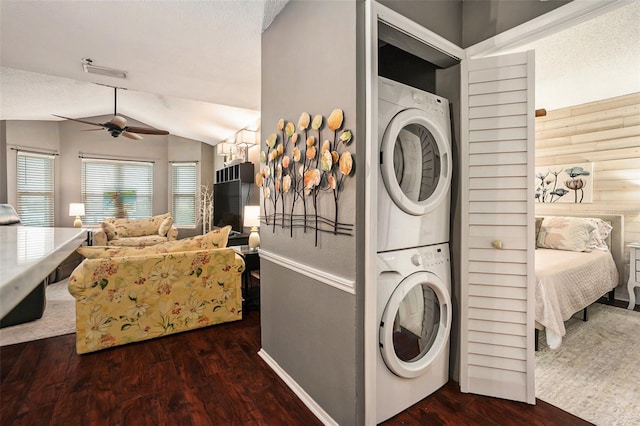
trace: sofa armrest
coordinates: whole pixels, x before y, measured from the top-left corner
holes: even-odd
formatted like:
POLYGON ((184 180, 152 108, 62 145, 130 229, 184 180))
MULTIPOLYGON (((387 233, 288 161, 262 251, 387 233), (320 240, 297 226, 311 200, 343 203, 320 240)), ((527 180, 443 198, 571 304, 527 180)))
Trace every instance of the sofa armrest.
POLYGON ((242 274, 245 270, 245 262, 243 256, 237 253, 235 253, 235 258, 234 267, 236 271, 242 274))
POLYGON ((92 239, 92 245, 99 246, 106 246, 107 244, 108 239, 105 231, 101 228, 98 229, 94 231, 93 230, 92 239))
POLYGON ((173 241, 177 239, 178 233, 179 232, 177 227, 173 226, 172 226, 167 233, 167 241, 173 241))
POLYGON ((75 297, 81 294, 82 290, 82 284, 84 281, 84 274, 85 262, 83 261, 74 269, 69 277, 68 282, 68 289, 71 295, 75 297))

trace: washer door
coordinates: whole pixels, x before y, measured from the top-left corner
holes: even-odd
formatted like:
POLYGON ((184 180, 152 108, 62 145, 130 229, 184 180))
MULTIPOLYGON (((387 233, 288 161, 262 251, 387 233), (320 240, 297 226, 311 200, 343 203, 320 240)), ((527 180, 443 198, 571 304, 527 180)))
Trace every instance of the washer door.
POLYGON ((383 136, 380 155, 382 178, 389 194, 398 207, 407 213, 414 215, 422 215, 430 212, 438 206, 449 189, 451 178, 451 160, 450 145, 441 129, 437 126, 426 116, 424 111, 414 108, 401 111, 392 119, 383 136))
POLYGON ((414 378, 422 375, 447 344, 451 325, 450 300, 449 292, 442 281, 435 274, 428 272, 417 272, 404 279, 398 286, 387 303, 381 321, 379 333, 379 341, 381 354, 387 367, 398 376, 406 378, 414 378))

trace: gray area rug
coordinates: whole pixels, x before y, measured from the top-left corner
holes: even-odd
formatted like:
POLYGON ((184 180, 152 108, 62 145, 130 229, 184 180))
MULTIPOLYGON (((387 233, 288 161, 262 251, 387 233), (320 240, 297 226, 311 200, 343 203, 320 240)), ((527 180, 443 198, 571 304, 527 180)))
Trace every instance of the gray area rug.
POLYGON ((572 318, 565 323, 567 332, 560 347, 555 351, 549 349, 544 338, 544 332, 540 334, 540 351, 536 353, 536 373, 535 377, 536 397, 599 426, 625 425, 640 425, 640 312, 630 311, 625 309, 596 303, 589 308, 589 320, 585 322, 578 318, 572 318))
POLYGON ((43 317, 35 321, 4 328, 0 329, 0 346, 8 345, 67 334, 75 333, 75 304, 73 296, 68 292, 68 279, 49 285, 46 290, 46 295, 47 301, 43 317))

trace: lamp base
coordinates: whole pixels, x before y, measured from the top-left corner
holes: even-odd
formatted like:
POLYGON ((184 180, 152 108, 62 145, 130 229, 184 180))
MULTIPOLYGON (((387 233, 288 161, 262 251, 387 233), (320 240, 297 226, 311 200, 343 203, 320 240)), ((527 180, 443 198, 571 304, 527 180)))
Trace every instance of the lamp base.
POLYGON ((248 244, 250 248, 254 249, 259 247, 260 245, 260 239, 258 231, 256 227, 252 227, 248 240, 248 244))
POLYGON ((77 228, 81 228, 83 224, 79 216, 76 216, 76 217, 74 221, 74 227, 77 228))

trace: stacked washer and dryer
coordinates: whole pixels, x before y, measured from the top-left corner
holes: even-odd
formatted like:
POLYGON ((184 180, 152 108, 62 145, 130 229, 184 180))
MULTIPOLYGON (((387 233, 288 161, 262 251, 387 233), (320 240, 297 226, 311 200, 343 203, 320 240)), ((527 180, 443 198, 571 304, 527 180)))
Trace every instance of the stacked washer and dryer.
POLYGON ((377 318, 379 326, 379 349, 377 357, 377 421, 381 422, 404 410, 437 390, 449 380, 449 340, 452 313, 451 300, 451 277, 449 250, 450 194, 452 166, 449 100, 379 76, 378 125, 380 160, 377 218, 378 235, 377 262, 377 318))

